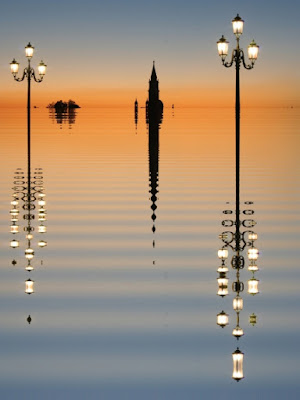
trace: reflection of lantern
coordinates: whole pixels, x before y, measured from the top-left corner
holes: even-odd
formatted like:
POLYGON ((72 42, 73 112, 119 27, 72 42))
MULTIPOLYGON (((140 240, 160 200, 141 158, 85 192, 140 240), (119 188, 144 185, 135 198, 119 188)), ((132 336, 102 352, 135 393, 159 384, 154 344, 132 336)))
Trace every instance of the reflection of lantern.
POLYGON ((14 239, 12 241, 11 239, 10 245, 12 248, 16 248, 19 247, 19 241, 14 239))
POLYGON ((252 313, 249 318, 250 325, 251 323, 252 325, 253 327, 257 322, 257 316, 253 313, 252 313))
POLYGON ((46 226, 42 225, 41 224, 38 228, 38 232, 41 233, 45 233, 47 229, 46 226))
POLYGON ((41 240, 38 242, 38 246, 40 247, 44 247, 47 246, 47 242, 43 240, 41 240))
POLYGON ((253 247, 249 249, 248 252, 248 259, 251 260, 257 260, 259 252, 257 251, 259 250, 253 247))
POLYGON ((224 265, 222 265, 218 268, 217 272, 221 273, 225 273, 228 272, 228 267, 224 265))
POLYGON ((29 248, 25 250, 25 255, 26 259, 31 260, 34 256, 34 250, 30 248, 29 248))
POLYGON ((243 308, 243 300, 240 296, 236 296, 233 300, 233 309, 237 312, 241 311, 243 308))
POLYGON ((237 347, 237 349, 233 354, 232 352, 233 362, 233 371, 232 378, 238 381, 244 378, 243 371, 243 359, 244 353, 242 353, 237 347))
POLYGON ((17 225, 11 225, 10 229, 11 233, 15 234, 19 232, 19 226, 17 225))
POLYGON ((38 201, 39 206, 44 206, 46 203, 46 201, 41 199, 41 200, 38 201))
POLYGON ((31 240, 33 239, 33 235, 30 233, 26 235, 26 239, 31 240))
POLYGON ((226 278, 219 278, 217 279, 218 283, 218 295, 223 297, 224 296, 228 295, 228 278, 224 277, 226 278))
POLYGON ((217 316, 217 325, 221 326, 223 329, 227 324, 228 326, 229 321, 228 314, 227 314, 224 311, 220 312, 217 316))
POLYGON ((249 232, 248 239, 251 241, 257 240, 258 236, 256 233, 252 232, 250 234, 249 232))
POLYGON ((33 266, 29 263, 25 268, 25 270, 30 272, 30 271, 34 270, 33 266))
POLYGON ((221 259, 226 259, 228 256, 228 250, 226 249, 222 249, 218 250, 218 257, 221 259))
POLYGON ((19 214, 19 210, 14 208, 15 209, 10 210, 11 217, 12 216, 17 216, 19 214))
POLYGON ((31 280, 31 279, 27 279, 29 280, 25 281, 25 293, 30 294, 34 293, 34 281, 31 280))
POLYGON ((233 330, 232 335, 236 337, 237 339, 242 336, 244 335, 243 329, 241 328, 237 325, 233 330))
POLYGON ((248 280, 248 293, 252 295, 254 295, 258 293, 259 293, 258 290, 258 282, 260 281, 255 278, 250 278, 252 279, 248 280))
POLYGON ((249 265, 248 270, 253 272, 258 271, 258 268, 254 261, 255 260, 251 260, 251 264, 249 265))

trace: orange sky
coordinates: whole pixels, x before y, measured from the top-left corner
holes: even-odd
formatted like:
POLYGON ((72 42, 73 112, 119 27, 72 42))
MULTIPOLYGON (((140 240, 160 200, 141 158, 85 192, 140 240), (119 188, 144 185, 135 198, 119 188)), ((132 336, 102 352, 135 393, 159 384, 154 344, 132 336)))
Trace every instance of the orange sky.
MULTIPOLYGON (((147 98, 147 86, 140 88, 113 88, 109 89, 91 88, 62 88, 58 90, 51 87, 52 85, 44 83, 39 85, 35 84, 32 90, 32 104, 42 108, 52 101, 74 99, 82 108, 93 107, 132 107, 136 97, 140 106, 144 106, 144 103, 147 98)), ((233 79, 231 86, 228 82, 222 85, 213 85, 209 87, 205 85, 190 87, 166 87, 160 83, 160 95, 166 107, 170 107, 174 103, 176 107, 233 107, 235 100, 235 88, 233 79)), ((299 95, 292 86, 280 85, 275 85, 271 87, 263 84, 259 85, 243 84, 241 87, 241 105, 247 107, 300 107, 299 95)), ((9 90, 2 91, 0 99, 0 107, 26 107, 26 84, 16 84, 9 90)))

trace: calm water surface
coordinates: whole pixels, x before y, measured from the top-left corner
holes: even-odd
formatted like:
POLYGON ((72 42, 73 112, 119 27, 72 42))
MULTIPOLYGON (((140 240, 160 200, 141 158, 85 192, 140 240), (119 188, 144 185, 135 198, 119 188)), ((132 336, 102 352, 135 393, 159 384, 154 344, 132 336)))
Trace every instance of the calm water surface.
MULTIPOLYGON (((15 169, 26 168, 26 110, 1 110, 1 205, 0 378, 0 396, 4 399, 188 399, 242 398, 299 399, 299 341, 300 223, 299 210, 300 192, 299 185, 300 111, 296 109, 249 109, 242 112, 241 201, 253 200, 258 233, 260 294, 253 297, 244 292, 244 308, 240 319, 246 335, 239 342, 244 354, 244 380, 238 383, 232 380, 232 353, 236 348, 236 340, 230 335, 235 323, 232 308, 233 293, 223 299, 216 295, 219 239, 223 209, 228 208, 226 202, 234 203, 234 109, 166 109, 159 134, 159 143, 153 144, 149 161, 148 130, 142 108, 136 126, 132 109, 82 109, 68 119, 56 120, 47 110, 35 109, 32 113, 32 168, 43 168, 47 208, 47 247, 36 251, 34 272, 26 273, 24 232, 19 232, 20 249, 10 249, 9 214, 15 169), (223 330, 216 325, 216 314, 223 309, 230 314, 230 325, 223 330), (29 277, 35 281, 35 293, 29 296, 24 293, 24 281, 29 277), (254 312, 258 321, 254 327, 249 324, 249 315, 254 312), (32 320, 30 325, 26 320, 29 314, 32 320), (13 259, 17 260, 17 266, 10 264, 13 259)), ((246 268, 242 273, 245 282, 251 277, 246 268)))

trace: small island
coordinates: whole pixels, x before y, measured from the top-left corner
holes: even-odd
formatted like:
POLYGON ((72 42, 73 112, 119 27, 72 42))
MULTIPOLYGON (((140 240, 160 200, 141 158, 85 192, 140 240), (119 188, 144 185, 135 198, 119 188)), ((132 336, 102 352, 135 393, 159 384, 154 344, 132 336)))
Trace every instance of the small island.
POLYGON ((48 104, 47 108, 52 109, 56 109, 54 110, 58 113, 65 113, 73 109, 80 108, 80 106, 74 101, 70 99, 70 100, 66 102, 61 100, 48 104))

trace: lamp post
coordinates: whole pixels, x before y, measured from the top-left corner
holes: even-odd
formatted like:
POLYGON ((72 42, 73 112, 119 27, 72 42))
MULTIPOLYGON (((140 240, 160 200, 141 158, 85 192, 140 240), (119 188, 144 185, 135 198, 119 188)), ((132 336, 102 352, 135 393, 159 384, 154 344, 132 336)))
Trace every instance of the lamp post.
POLYGON ((236 251, 239 251, 240 234, 239 230, 240 224, 240 71, 241 63, 245 69, 252 69, 257 58, 259 46, 253 40, 248 47, 248 57, 251 63, 246 65, 244 51, 240 47, 240 36, 242 35, 244 22, 238 13, 237 16, 232 20, 233 32, 236 37, 236 47, 232 52, 231 62, 225 62, 228 51, 228 42, 222 34, 222 36, 217 43, 219 56, 221 57, 222 63, 226 68, 228 68, 235 64, 236 72, 236 86, 235 107, 236 145, 236 251))
POLYGON ((31 149, 31 135, 30 137, 31 129, 31 117, 30 113, 31 109, 31 79, 34 79, 35 82, 39 83, 43 81, 43 78, 46 72, 46 66, 42 60, 39 64, 38 67, 39 78, 37 78, 35 74, 35 70, 31 66, 31 58, 33 57, 34 49, 30 42, 25 48, 25 54, 28 60, 28 65, 24 68, 22 77, 17 77, 18 72, 19 68, 19 64, 14 58, 10 65, 12 74, 14 78, 17 82, 22 82, 26 77, 28 86, 27 93, 27 139, 28 161, 28 184, 29 186, 28 191, 29 199, 31 194, 30 191, 30 171, 31 149))

